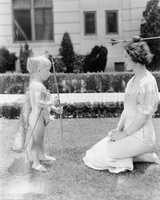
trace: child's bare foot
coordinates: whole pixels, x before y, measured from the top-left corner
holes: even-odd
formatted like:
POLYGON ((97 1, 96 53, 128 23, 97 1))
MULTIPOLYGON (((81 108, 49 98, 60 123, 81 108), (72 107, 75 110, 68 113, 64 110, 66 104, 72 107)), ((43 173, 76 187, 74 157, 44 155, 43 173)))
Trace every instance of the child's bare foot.
POLYGON ((41 159, 43 161, 55 161, 56 159, 56 158, 45 154, 41 159))
POLYGON ((160 159, 156 153, 153 154, 154 158, 156 164, 160 165, 160 159))
POLYGON ((41 172, 46 172, 47 170, 43 165, 39 164, 38 165, 34 164, 32 166, 33 170, 34 169, 41 172))

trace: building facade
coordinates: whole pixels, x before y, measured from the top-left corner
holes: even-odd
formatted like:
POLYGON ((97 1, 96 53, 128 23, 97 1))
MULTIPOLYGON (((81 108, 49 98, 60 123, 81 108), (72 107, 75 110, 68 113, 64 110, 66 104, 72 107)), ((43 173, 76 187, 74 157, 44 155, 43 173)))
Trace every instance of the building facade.
POLYGON ((0 0, 0 46, 6 46, 10 51, 14 52, 18 55, 21 43, 22 45, 26 38, 35 55, 42 54, 46 51, 48 51, 57 56, 60 43, 61 43, 64 32, 68 32, 69 33, 73 43, 75 52, 81 54, 85 54, 91 51, 92 48, 96 45, 102 45, 108 47, 108 64, 107 69, 113 69, 115 62, 124 62, 124 53, 123 44, 119 44, 112 46, 109 42, 111 38, 118 39, 129 39, 135 35, 139 35, 140 25, 142 18, 142 13, 145 8, 147 0, 0 0))

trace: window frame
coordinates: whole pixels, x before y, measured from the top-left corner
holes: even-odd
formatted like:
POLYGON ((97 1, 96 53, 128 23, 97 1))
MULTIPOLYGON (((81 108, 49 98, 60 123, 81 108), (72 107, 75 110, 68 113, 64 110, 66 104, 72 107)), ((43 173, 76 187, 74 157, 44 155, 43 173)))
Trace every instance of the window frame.
POLYGON ((84 36, 96 36, 97 34, 97 11, 96 10, 90 11, 92 10, 89 11, 85 10, 87 11, 83 11, 83 17, 84 21, 83 19, 84 24, 83 28, 84 26, 84 36), (88 13, 93 13, 95 17, 95 33, 86 33, 86 14, 88 13))
POLYGON ((31 2, 31 8, 14 8, 14 5, 13 0, 11 1, 12 5, 12 39, 14 43, 24 43, 25 41, 25 39, 21 41, 22 40, 15 40, 14 23, 14 11, 17 10, 28 10, 30 11, 31 23, 31 38, 33 39, 27 41, 33 43, 31 42, 37 43, 42 42, 46 43, 44 42, 53 42, 54 40, 54 26, 53 9, 53 0, 52 3, 52 7, 46 5, 45 7, 44 6, 40 7, 42 6, 34 6, 34 0, 30 0, 31 2), (36 40, 35 22, 35 9, 39 8, 38 9, 40 8, 50 8, 52 12, 52 39, 42 40, 36 40))
POLYGON ((105 34, 108 35, 118 35, 119 33, 119 10, 105 10, 105 34), (117 32, 108 32, 108 26, 107 28, 108 19, 107 21, 108 17, 107 19, 107 13, 116 13, 117 18, 116 16, 117 30, 117 32))

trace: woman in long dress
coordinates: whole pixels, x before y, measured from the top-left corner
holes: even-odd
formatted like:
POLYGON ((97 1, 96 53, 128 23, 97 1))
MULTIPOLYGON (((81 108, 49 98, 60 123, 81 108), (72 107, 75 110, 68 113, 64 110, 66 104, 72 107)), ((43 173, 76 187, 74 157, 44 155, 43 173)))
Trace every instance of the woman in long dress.
POLYGON ((159 101, 157 84, 155 79, 151 73, 146 69, 146 65, 151 61, 152 56, 146 43, 138 41, 140 42, 132 42, 125 46, 126 53, 126 57, 127 61, 134 72, 134 75, 129 81, 126 88, 124 100, 124 109, 121 115, 117 128, 109 132, 108 136, 107 136, 96 144, 90 149, 86 153, 85 157, 83 159, 85 165, 96 170, 104 170, 108 169, 111 173, 117 173, 128 170, 133 170, 133 161, 144 161, 151 162, 160 163, 158 156, 155 152, 156 144, 156 137, 154 129, 152 122, 152 116, 156 110, 159 101))

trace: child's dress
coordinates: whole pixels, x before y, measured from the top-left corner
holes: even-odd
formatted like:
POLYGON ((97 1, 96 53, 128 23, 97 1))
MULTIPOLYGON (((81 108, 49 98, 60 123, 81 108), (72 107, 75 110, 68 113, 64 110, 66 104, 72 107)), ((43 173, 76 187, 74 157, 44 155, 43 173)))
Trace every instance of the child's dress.
POLYGON ((17 130, 15 138, 12 149, 15 151, 22 151, 24 150, 24 146, 26 138, 26 136, 28 128, 28 118, 31 111, 31 107, 30 103, 29 92, 27 91, 25 95, 25 97, 24 102, 22 107, 19 121, 18 126, 18 130, 17 130))
POLYGON ((49 123, 50 119, 50 111, 47 105, 47 101, 49 100, 49 94, 47 91, 47 90, 43 84, 37 81, 33 81, 30 83, 29 90, 29 94, 31 105, 31 111, 29 117, 29 126, 26 141, 27 152, 28 160, 32 161, 32 151, 33 149, 40 153, 40 154, 44 154, 44 138, 45 128, 48 123, 49 123))
POLYGON ((154 128, 152 122, 152 116, 156 110, 159 101, 157 84, 155 79, 150 72, 146 72, 148 73, 137 83, 134 82, 134 77, 128 82, 125 94, 124 106, 125 120, 125 127, 128 127, 135 120, 137 116, 142 114, 150 116, 146 122, 143 127, 131 135, 124 138, 120 140, 113 142, 109 140, 111 139, 107 136, 96 144, 90 149, 86 153, 85 157, 83 159, 84 163, 89 167, 98 170, 103 170, 108 169, 110 172, 117 173, 127 170, 133 170, 133 159, 136 159, 140 161, 158 162, 159 160, 157 156, 154 152, 156 143, 156 138, 154 128))

